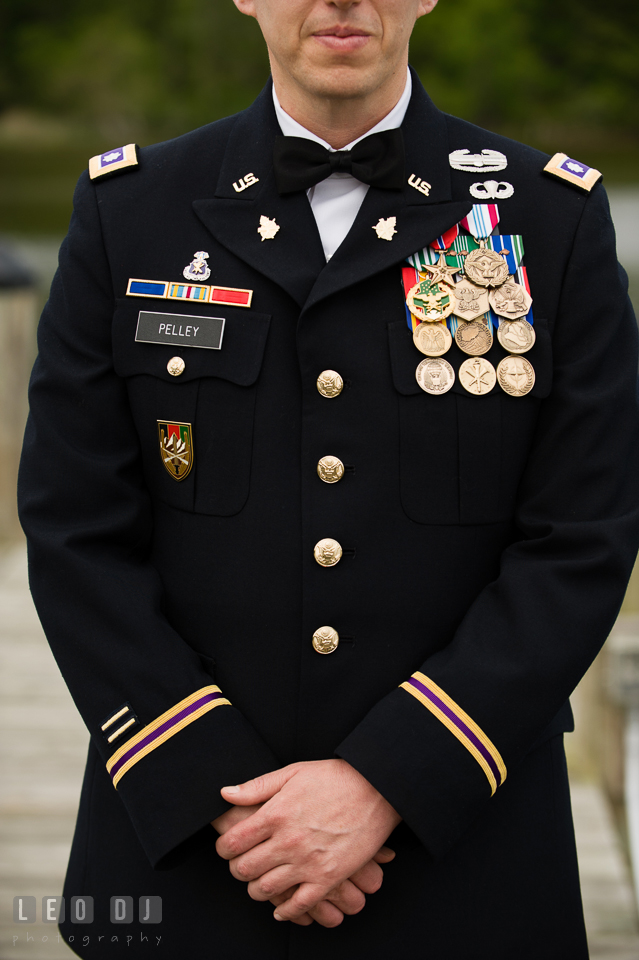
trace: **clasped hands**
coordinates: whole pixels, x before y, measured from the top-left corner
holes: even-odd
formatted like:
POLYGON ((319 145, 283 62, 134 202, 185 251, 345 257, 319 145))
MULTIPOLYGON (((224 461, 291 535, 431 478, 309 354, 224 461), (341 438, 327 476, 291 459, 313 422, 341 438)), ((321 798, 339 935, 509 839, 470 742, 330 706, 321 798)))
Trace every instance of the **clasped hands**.
POLYGON ((230 871, 235 878, 248 883, 248 893, 255 900, 274 903, 274 918, 308 926, 314 920, 327 927, 337 926, 347 914, 357 914, 365 906, 365 895, 378 891, 383 879, 381 864, 390 862, 396 854, 382 845, 402 819, 384 797, 360 774, 343 759, 294 763, 242 785, 222 788, 222 796, 234 806, 211 823, 220 835, 216 844, 217 853, 229 862, 230 871))

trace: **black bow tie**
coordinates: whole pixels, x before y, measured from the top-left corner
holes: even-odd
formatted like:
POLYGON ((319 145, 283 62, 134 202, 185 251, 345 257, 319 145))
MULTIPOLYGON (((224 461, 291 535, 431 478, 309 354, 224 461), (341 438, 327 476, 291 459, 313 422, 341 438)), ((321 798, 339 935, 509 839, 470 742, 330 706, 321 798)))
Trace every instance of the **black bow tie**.
POLYGON ((278 193, 285 194, 307 189, 324 180, 336 171, 349 173, 358 180, 376 187, 388 189, 401 189, 404 183, 405 171, 405 155, 402 131, 398 128, 373 134, 359 141, 352 150, 332 152, 313 140, 297 137, 277 136, 274 145, 274 169, 278 193))

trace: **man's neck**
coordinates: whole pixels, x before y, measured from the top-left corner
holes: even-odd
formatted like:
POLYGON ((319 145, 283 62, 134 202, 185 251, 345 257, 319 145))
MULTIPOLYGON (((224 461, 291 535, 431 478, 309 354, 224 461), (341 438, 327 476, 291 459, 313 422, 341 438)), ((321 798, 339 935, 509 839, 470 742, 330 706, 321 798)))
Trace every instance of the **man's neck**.
POLYGON ((396 72, 383 87, 366 96, 346 99, 316 96, 300 87, 272 63, 272 72, 275 89, 279 102, 286 113, 308 130, 338 150, 364 135, 388 115, 400 99, 405 89, 407 64, 402 64, 396 72))

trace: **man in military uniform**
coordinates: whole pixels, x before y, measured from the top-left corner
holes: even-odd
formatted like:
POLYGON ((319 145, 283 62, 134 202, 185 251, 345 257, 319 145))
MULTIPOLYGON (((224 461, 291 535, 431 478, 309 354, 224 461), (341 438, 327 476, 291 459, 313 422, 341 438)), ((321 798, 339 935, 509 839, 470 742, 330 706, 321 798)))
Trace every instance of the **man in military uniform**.
POLYGON ((602 644, 618 612, 638 544, 637 334, 599 173, 561 153, 553 158, 440 113, 407 67, 408 39, 416 18, 431 11, 436 0, 235 0, 239 10, 258 19, 270 51, 273 81, 246 112, 141 151, 128 144, 94 158, 77 188, 74 215, 41 325, 19 488, 34 598, 57 659, 92 737, 67 881, 64 937, 81 957, 145 955, 156 947, 172 958, 377 958, 402 955, 503 960, 587 958, 562 740, 572 721, 567 698, 602 644), (94 924, 81 928, 71 897, 94 897, 94 924), (111 897, 133 903, 126 928, 109 909, 111 897), (162 898, 162 921, 149 927, 149 909, 150 897, 162 898))

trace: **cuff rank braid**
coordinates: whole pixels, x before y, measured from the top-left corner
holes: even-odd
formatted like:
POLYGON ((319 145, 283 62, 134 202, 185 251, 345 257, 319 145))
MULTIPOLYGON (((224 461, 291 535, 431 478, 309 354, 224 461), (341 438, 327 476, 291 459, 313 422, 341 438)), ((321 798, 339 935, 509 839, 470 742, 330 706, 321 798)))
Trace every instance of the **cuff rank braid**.
POLYGON ((111 756, 106 766, 115 788, 123 776, 141 759, 184 728, 214 708, 221 705, 230 705, 230 701, 223 696, 219 686, 211 685, 200 689, 170 708, 127 741, 111 756))
POLYGON ((505 764, 498 750, 481 729, 436 683, 421 672, 415 672, 409 680, 401 684, 401 688, 412 695, 449 729, 474 757, 482 768, 491 786, 491 796, 495 794, 497 788, 503 784, 507 775, 505 764))

